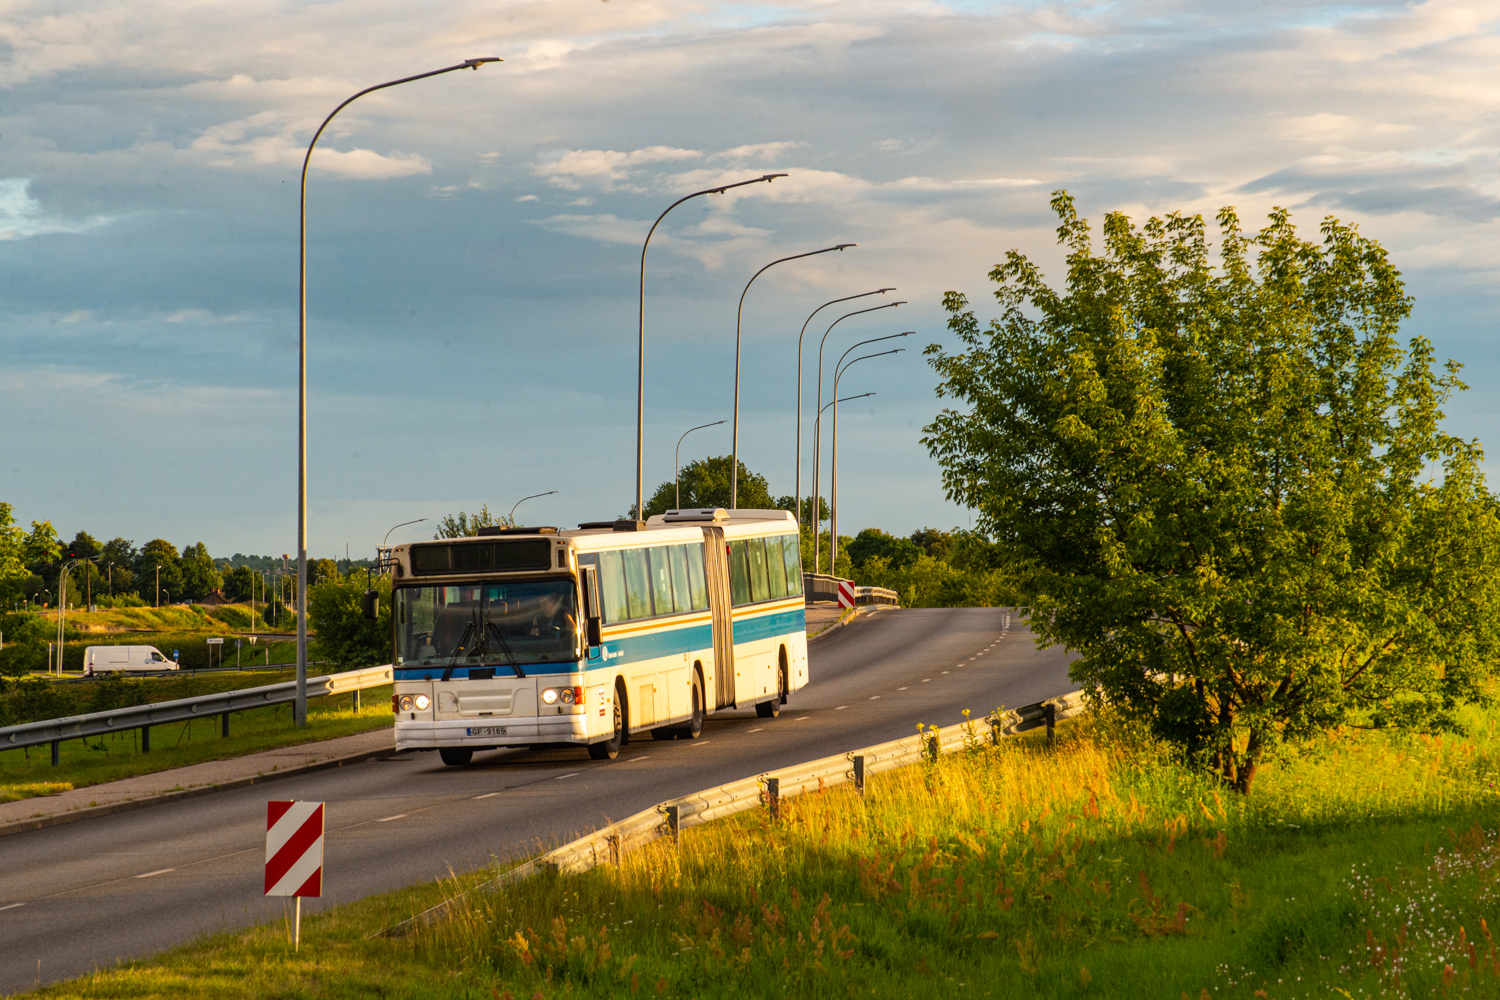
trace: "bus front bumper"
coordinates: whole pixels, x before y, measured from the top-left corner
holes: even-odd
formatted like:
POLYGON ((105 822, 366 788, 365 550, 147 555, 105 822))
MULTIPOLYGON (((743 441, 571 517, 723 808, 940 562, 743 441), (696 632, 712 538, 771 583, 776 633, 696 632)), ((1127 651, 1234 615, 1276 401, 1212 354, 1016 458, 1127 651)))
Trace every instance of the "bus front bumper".
POLYGON ((429 750, 447 747, 469 747, 473 748, 519 746, 546 743, 586 745, 589 741, 587 729, 588 721, 584 715, 564 715, 552 717, 487 717, 476 719, 425 721, 397 721, 395 725, 395 741, 397 750, 429 750))

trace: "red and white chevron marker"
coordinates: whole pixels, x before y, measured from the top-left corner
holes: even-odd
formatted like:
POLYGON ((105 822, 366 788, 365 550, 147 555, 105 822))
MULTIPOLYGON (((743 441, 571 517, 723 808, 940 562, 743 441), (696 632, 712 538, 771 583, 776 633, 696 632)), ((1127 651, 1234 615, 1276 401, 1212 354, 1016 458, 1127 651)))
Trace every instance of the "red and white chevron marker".
POLYGON ((838 584, 838 602, 840 607, 846 609, 855 607, 855 588, 852 581, 841 580, 838 584))
POLYGON ((269 896, 296 896, 294 924, 294 950, 300 948, 300 901, 303 896, 321 897, 324 826, 324 802, 268 801, 265 882, 265 894, 269 896))

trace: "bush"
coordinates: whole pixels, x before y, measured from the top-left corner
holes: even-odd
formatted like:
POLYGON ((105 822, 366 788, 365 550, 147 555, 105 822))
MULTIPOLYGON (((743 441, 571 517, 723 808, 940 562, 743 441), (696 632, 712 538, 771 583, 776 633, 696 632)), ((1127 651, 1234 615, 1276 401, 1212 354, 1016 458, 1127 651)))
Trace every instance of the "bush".
POLYGON ((308 608, 309 624, 317 632, 320 648, 340 667, 350 669, 390 662, 392 653, 391 584, 388 577, 373 579, 374 587, 380 595, 379 616, 374 622, 363 618, 362 597, 367 587, 366 580, 356 575, 343 580, 326 581, 309 588, 308 608))

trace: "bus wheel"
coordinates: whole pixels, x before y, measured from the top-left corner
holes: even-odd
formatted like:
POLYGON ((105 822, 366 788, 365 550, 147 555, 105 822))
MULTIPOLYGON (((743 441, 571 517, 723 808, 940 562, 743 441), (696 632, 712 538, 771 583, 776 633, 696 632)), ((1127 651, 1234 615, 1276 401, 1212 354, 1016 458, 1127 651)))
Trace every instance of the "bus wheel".
POLYGON ((775 718, 779 717, 781 706, 785 699, 786 689, 786 681, 784 672, 778 670, 778 690, 776 694, 771 700, 761 702, 756 705, 757 716, 763 718, 775 718))
POLYGON ((445 747, 439 749, 440 756, 445 765, 454 766, 460 766, 467 765, 472 759, 474 751, 469 748, 459 748, 445 747))
POLYGON ((589 757, 596 760, 614 760, 618 755, 621 747, 623 732, 623 725, 620 692, 617 690, 613 703, 612 717, 613 729, 611 737, 606 740, 593 743, 588 746, 589 757))
POLYGON ((702 732, 704 719, 704 705, 703 688, 700 677, 695 673, 692 684, 692 713, 689 721, 680 728, 679 734, 682 738, 691 740, 699 738, 702 732))

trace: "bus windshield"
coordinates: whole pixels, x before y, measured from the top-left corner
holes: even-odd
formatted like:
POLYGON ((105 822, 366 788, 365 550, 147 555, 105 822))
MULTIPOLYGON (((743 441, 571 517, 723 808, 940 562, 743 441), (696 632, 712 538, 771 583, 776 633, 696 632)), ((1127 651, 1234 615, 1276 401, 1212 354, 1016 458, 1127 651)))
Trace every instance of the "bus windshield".
POLYGON ((523 665, 578 659, 578 643, 575 608, 575 587, 572 579, 522 582, 496 582, 397 588, 395 600, 398 664, 452 668, 494 664, 524 674, 523 665))

